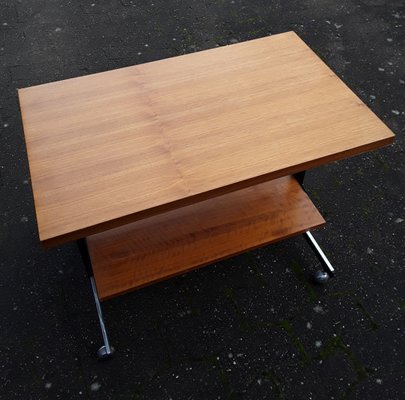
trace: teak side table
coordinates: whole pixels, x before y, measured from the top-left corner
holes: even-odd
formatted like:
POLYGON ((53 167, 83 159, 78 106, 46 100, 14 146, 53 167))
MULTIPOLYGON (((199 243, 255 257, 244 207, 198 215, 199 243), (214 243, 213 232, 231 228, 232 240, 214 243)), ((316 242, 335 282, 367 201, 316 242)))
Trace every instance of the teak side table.
POLYGON ((324 267, 324 272, 317 275, 320 281, 333 274, 334 269, 309 231, 325 223, 302 187, 305 171, 320 165, 381 147, 392 142, 394 135, 364 104, 313 52, 293 31, 279 35, 107 72, 22 89, 18 91, 25 134, 40 242, 48 247, 77 239, 91 282, 104 342, 98 353, 101 358, 112 354, 102 316, 100 301, 157 281, 272 242, 303 233, 324 267))

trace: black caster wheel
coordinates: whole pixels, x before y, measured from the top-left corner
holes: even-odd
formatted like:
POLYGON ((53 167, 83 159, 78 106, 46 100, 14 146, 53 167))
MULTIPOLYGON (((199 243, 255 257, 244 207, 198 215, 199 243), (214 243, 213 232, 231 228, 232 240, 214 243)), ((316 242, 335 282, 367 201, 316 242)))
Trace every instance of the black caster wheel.
POLYGON ((327 272, 319 270, 314 273, 313 278, 314 283, 321 285, 325 284, 329 281, 330 277, 327 272))
POLYGON ((114 352, 114 350, 111 346, 109 353, 107 350, 106 346, 103 346, 99 348, 97 352, 97 356, 100 360, 104 360, 110 358, 114 352))

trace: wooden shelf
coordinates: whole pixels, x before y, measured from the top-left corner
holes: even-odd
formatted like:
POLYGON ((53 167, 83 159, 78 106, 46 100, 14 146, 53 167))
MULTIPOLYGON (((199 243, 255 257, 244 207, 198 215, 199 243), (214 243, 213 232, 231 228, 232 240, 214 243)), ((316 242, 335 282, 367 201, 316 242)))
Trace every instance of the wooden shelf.
POLYGON ((284 177, 279 179, 257 185, 132 223, 128 225, 91 236, 87 240, 99 296, 103 300, 146 285, 248 250, 286 238, 324 224, 324 220, 304 191, 293 177, 284 177))

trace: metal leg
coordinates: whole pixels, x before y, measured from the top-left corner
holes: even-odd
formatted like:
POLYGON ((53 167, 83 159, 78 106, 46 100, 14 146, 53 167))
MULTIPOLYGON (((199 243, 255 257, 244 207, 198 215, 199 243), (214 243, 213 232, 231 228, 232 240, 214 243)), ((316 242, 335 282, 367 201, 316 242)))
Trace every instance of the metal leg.
POLYGON ((104 344, 104 346, 100 347, 97 352, 97 356, 101 359, 107 358, 113 354, 113 348, 110 346, 104 322, 100 303, 94 278, 94 276, 91 276, 90 279, 93 293, 95 301, 98 317, 101 330, 104 344))
MULTIPOLYGON (((314 278, 315 282, 320 284, 325 283, 334 275, 334 269, 328 259, 315 239, 312 235, 310 231, 305 231, 304 236, 310 246, 316 255, 322 266, 324 270, 318 271, 314 274, 314 278)), ((302 188, 304 182, 306 171, 302 171, 293 175, 302 188)))
POLYGON ((114 349, 110 346, 107 333, 105 326, 101 308, 100 300, 98 294, 94 278, 91 262, 90 256, 88 252, 87 244, 86 239, 79 239, 78 242, 78 246, 90 280, 93 294, 95 302, 104 345, 100 347, 97 352, 97 356, 101 359, 105 359, 110 357, 113 353, 114 349))
POLYGON ((312 235, 310 231, 305 231, 304 236, 310 246, 316 255, 321 264, 323 268, 323 271, 316 271, 314 278, 317 283, 326 283, 330 278, 334 276, 334 272, 335 270, 321 248, 312 235))

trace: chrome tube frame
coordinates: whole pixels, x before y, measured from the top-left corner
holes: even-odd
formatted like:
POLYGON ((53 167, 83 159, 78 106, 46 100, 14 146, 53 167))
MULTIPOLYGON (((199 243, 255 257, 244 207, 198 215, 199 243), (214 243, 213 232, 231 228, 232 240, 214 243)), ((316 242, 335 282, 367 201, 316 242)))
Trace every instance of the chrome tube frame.
MULTIPOLYGON (((104 322, 102 313, 101 306, 97 290, 94 278, 94 276, 91 276, 90 279, 93 293, 97 311, 100 326, 106 354, 105 356, 111 355, 113 352, 112 348, 110 346, 108 337, 104 322)), ((105 350, 99 350, 99 356, 103 356, 100 353, 104 351, 105 350)))
POLYGON ((109 357, 113 354, 114 350, 110 345, 103 317, 100 300, 97 289, 92 268, 90 256, 88 251, 87 242, 85 238, 77 240, 78 245, 82 258, 83 262, 85 265, 88 276, 90 280, 91 285, 95 303, 102 336, 104 345, 99 348, 97 355, 100 359, 104 359, 109 357))
MULTIPOLYGON (((323 251, 313 236, 310 231, 306 231, 303 235, 309 245, 317 257, 320 262, 324 270, 331 278, 334 274, 335 270, 323 251)), ((300 185, 303 187, 306 171, 301 171, 303 172, 296 173, 294 176, 300 185)))
POLYGON ((335 270, 323 251, 309 230, 304 233, 304 236, 310 246, 316 255, 322 266, 324 271, 331 277, 334 275, 335 270))

